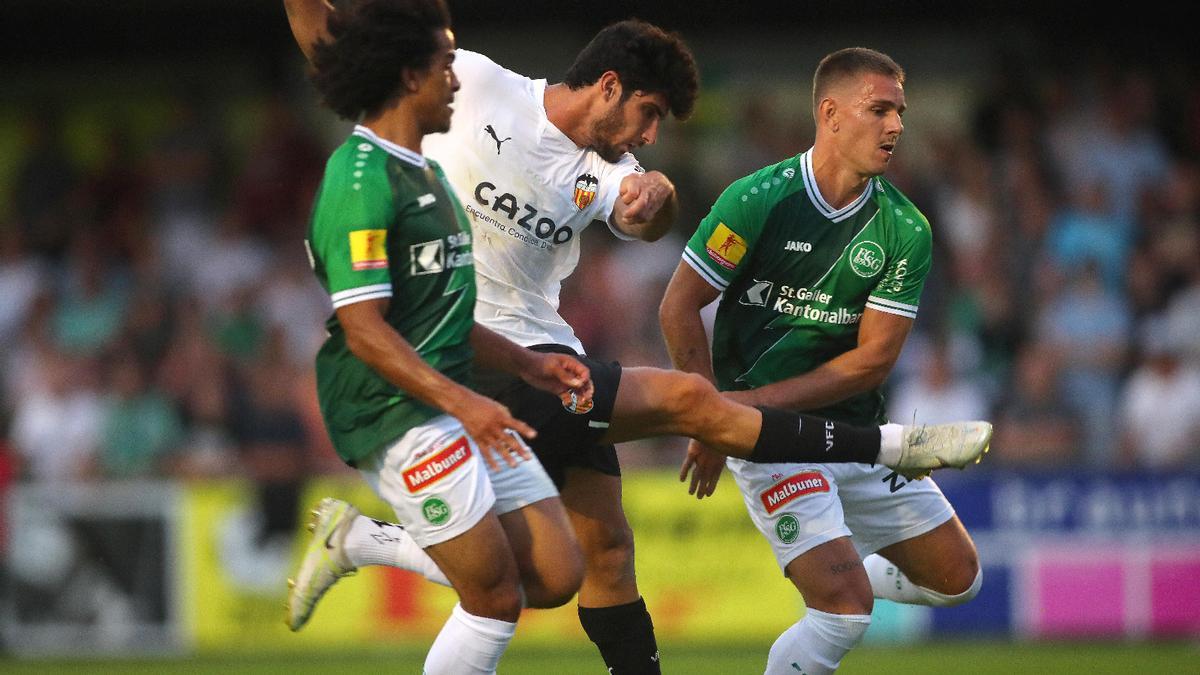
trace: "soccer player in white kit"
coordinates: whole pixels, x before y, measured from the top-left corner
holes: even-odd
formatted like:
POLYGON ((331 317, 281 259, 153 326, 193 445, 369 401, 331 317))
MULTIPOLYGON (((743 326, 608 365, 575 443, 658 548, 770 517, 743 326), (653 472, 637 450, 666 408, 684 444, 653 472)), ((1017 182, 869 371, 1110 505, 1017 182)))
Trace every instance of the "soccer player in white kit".
MULTIPOLYGON (((449 134, 425 140, 428 154, 438 160, 461 199, 472 226, 478 287, 476 322, 534 350, 583 354, 583 346, 557 312, 559 285, 579 261, 579 232, 595 222, 622 238, 653 241, 666 233, 675 215, 675 188, 661 172, 644 172, 629 151, 656 140, 659 122, 669 114, 686 118, 695 100, 698 76, 690 53, 679 38, 641 21, 623 21, 603 29, 579 55, 562 83, 550 84, 511 72, 480 54, 459 49, 454 68, 462 84, 449 134)), ((717 438, 741 435, 722 450, 755 460, 760 446, 787 447, 808 444, 825 449, 823 424, 800 424, 797 417, 729 405, 704 378, 651 368, 625 368, 585 357, 597 394, 585 407, 566 408, 515 380, 494 374, 476 377, 478 390, 500 401, 539 432, 531 447, 558 487, 583 550, 586 568, 579 595, 580 621, 613 673, 659 672, 659 661, 651 621, 634 578, 632 533, 620 505, 620 472, 613 442, 664 434, 717 438), (802 436, 820 432, 820 443, 802 436)), ((328 7, 320 0, 287 0, 290 22, 302 49, 320 34, 328 7)), ((391 564, 419 571, 437 581, 439 573, 410 548, 412 556, 394 549, 403 534, 389 534, 391 564)), ((871 440, 840 426, 835 455, 852 445, 870 446, 871 440)), ((876 461, 883 446, 877 439, 862 460, 843 454, 830 461, 876 461)), ((535 579, 524 579, 530 606, 553 606, 539 597, 535 579)), ((977 435, 954 443, 978 455, 987 440, 977 435)))

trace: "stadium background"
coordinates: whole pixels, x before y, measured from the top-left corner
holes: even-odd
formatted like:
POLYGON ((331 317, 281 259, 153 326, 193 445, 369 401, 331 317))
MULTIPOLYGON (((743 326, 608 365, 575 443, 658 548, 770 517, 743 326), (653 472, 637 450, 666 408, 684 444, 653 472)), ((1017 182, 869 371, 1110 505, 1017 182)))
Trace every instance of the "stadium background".
MULTIPOLYGON (((704 81, 695 118, 665 125, 659 144, 638 156, 676 181, 684 208, 673 238, 652 245, 619 243, 596 227, 585 233, 583 262, 564 292, 564 311, 591 352, 635 364, 667 364, 654 312, 689 230, 728 181, 807 147, 812 135, 808 90, 815 61, 832 49, 859 43, 889 52, 908 69, 906 133, 890 175, 935 225, 936 257, 914 334, 888 385, 894 417, 902 422, 985 417, 998 424, 992 454, 968 473, 938 477, 979 544, 987 581, 980 597, 962 608, 936 611, 878 602, 867 648, 846 659, 845 673, 936 666, 951 672, 1181 672, 1200 633, 1200 342, 1200 66, 1179 15, 1093 12, 1090 3, 752 3, 517 3, 451 1, 459 42, 525 74, 556 80, 591 33, 610 20, 638 15, 682 32, 696 51, 704 81)), ((118 671, 188 660, 201 668, 415 667, 451 600, 447 593, 399 573, 370 570, 336 588, 303 634, 291 635, 280 622, 284 575, 298 551, 292 541, 306 506, 328 492, 353 497, 381 517, 388 513, 331 454, 314 407, 310 365, 328 307, 309 275, 299 242, 324 155, 349 130, 317 106, 278 2, 8 0, 0 31, 0 485, 4 493, 0 531, 0 665, 17 669, 92 667, 98 657, 118 671)), ((726 481, 713 500, 693 504, 672 477, 684 445, 672 440, 623 446, 627 507, 637 535, 639 574, 672 672, 755 672, 770 642, 802 609, 726 481)), ((527 613, 505 664, 516 672, 593 672, 600 667, 568 609, 527 613)))

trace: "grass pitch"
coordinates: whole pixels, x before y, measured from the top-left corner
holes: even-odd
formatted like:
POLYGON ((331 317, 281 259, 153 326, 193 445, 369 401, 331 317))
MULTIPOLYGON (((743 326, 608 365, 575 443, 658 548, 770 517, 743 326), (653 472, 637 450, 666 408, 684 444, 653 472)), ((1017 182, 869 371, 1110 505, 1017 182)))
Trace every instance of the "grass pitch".
MULTIPOLYGON (((1076 643, 932 642, 912 645, 881 646, 873 645, 856 649, 842 662, 841 675, 884 673, 891 675, 967 674, 974 675, 1054 674, 1105 675, 1109 674, 1168 675, 1200 672, 1200 643, 1076 643)), ((311 654, 207 655, 175 659, 0 660, 0 672, 35 675, 54 673, 211 673, 225 675, 284 673, 289 675, 387 672, 420 674, 425 646, 421 645, 382 651, 311 654)), ((663 643, 663 673, 695 675, 751 675, 763 672, 768 645, 707 645, 663 643)), ((569 675, 593 673, 603 675, 605 669, 589 644, 551 649, 516 645, 503 658, 499 671, 501 675, 569 675)))

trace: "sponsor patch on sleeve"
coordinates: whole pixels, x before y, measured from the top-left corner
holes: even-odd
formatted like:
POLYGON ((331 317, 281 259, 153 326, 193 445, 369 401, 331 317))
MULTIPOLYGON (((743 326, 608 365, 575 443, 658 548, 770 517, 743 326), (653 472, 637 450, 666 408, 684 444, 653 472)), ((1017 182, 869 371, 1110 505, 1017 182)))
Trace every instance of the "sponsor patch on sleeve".
POLYGON ((803 472, 791 476, 777 483, 760 494, 760 499, 768 514, 773 513, 788 503, 802 496, 819 492, 828 492, 830 488, 827 479, 819 472, 803 472))
POLYGON ((349 239, 352 269, 358 271, 372 269, 383 269, 388 267, 388 260, 386 246, 386 237, 387 231, 383 229, 369 229, 365 230, 354 230, 349 233, 349 239))
POLYGON ((724 268, 732 270, 737 266, 747 250, 746 242, 742 237, 735 233, 723 223, 719 223, 706 243, 706 250, 709 257, 724 268))
POLYGON ((445 448, 435 453, 419 463, 403 471, 402 475, 406 486, 410 493, 415 493, 437 482, 451 474, 466 462, 471 456, 471 450, 467 438, 463 436, 445 448))

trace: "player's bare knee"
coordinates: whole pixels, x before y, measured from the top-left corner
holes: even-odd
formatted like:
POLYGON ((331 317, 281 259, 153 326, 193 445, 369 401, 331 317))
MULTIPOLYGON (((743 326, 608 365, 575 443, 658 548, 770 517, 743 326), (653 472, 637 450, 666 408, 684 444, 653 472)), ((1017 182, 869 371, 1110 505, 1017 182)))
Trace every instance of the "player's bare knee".
POLYGON ((844 614, 868 615, 873 611, 874 595, 868 584, 864 589, 857 586, 846 590, 848 591, 840 596, 840 604, 841 608, 835 613, 844 614))
POLYGON ((969 597, 966 597, 958 602, 964 602, 978 592, 976 581, 980 578, 980 567, 978 558, 973 548, 964 552, 958 561, 945 567, 937 583, 925 586, 943 595, 957 598, 974 590, 969 597))
POLYGON ((982 586, 982 571, 977 562, 971 565, 959 565, 947 572, 939 583, 925 584, 918 584, 917 588, 926 600, 922 604, 938 607, 952 607, 965 603, 977 596, 982 586))
POLYGON ((621 526, 613 525, 602 530, 593 532, 583 544, 586 558, 587 574, 594 579, 602 579, 617 583, 634 575, 634 544, 632 531, 627 525, 621 526))
POLYGON ((869 582, 864 576, 860 579, 849 576, 833 576, 817 579, 802 580, 796 584, 802 595, 806 605, 833 614, 849 614, 853 615, 870 614, 873 608, 874 595, 869 582))
POLYGON ((458 590, 460 602, 464 610, 473 615, 513 622, 518 618, 523 605, 521 589, 516 583, 512 583, 486 588, 467 586, 458 590))
POLYGON ((945 595, 944 602, 939 606, 953 606, 965 603, 978 595, 982 585, 982 571, 976 559, 973 564, 959 566, 954 582, 948 591, 940 591, 945 595))
POLYGON ((952 545, 938 547, 936 556, 925 555, 900 563, 900 569, 909 580, 917 586, 936 593, 940 597, 957 597, 971 590, 974 585, 977 593, 977 579, 980 575, 980 564, 977 551, 972 541, 965 536, 952 545))
POLYGON ((977 570, 968 587, 956 593, 938 593, 930 591, 926 594, 931 596, 932 601, 928 604, 938 607, 951 607, 963 604, 977 596, 982 586, 982 570, 977 570))
POLYGON ((522 579, 526 597, 526 605, 531 608, 544 609, 562 606, 571 600, 581 587, 584 573, 584 564, 581 556, 577 550, 572 550, 570 555, 557 559, 551 571, 522 579))
POLYGON ((494 566, 475 567, 472 573, 464 575, 455 579, 454 586, 464 610, 474 615, 514 622, 519 614, 523 603, 520 574, 515 560, 501 560, 494 561, 494 566))
POLYGON ((869 585, 855 584, 839 584, 818 588, 807 588, 801 592, 806 605, 831 614, 868 615, 873 611, 874 596, 869 585))
POLYGON ((873 596, 857 594, 846 594, 823 597, 819 599, 811 599, 805 596, 805 605, 809 606, 831 614, 852 615, 870 615, 873 609, 873 596))
POLYGON ((957 590, 958 593, 966 592, 975 582, 976 578, 980 576, 981 570, 978 558, 972 550, 972 555, 957 566, 953 585, 957 590))
POLYGON ((708 422, 712 416, 712 412, 720 395, 711 382, 702 376, 692 373, 675 373, 668 398, 668 405, 673 418, 685 429, 692 430, 708 422))
POLYGON ((538 609, 549 609, 559 607, 568 603, 578 591, 582 583, 583 574, 582 567, 570 577, 559 575, 549 579, 542 580, 538 583, 526 585, 526 605, 531 608, 538 609))
POLYGON ((564 586, 545 589, 545 593, 542 599, 541 608, 554 608, 563 606, 570 602, 575 596, 579 588, 582 581, 582 573, 577 582, 569 586, 564 586))
POLYGON ((624 584, 635 577, 633 553, 632 549, 610 549, 596 552, 588 558, 587 574, 593 580, 609 587, 616 587, 624 584))

